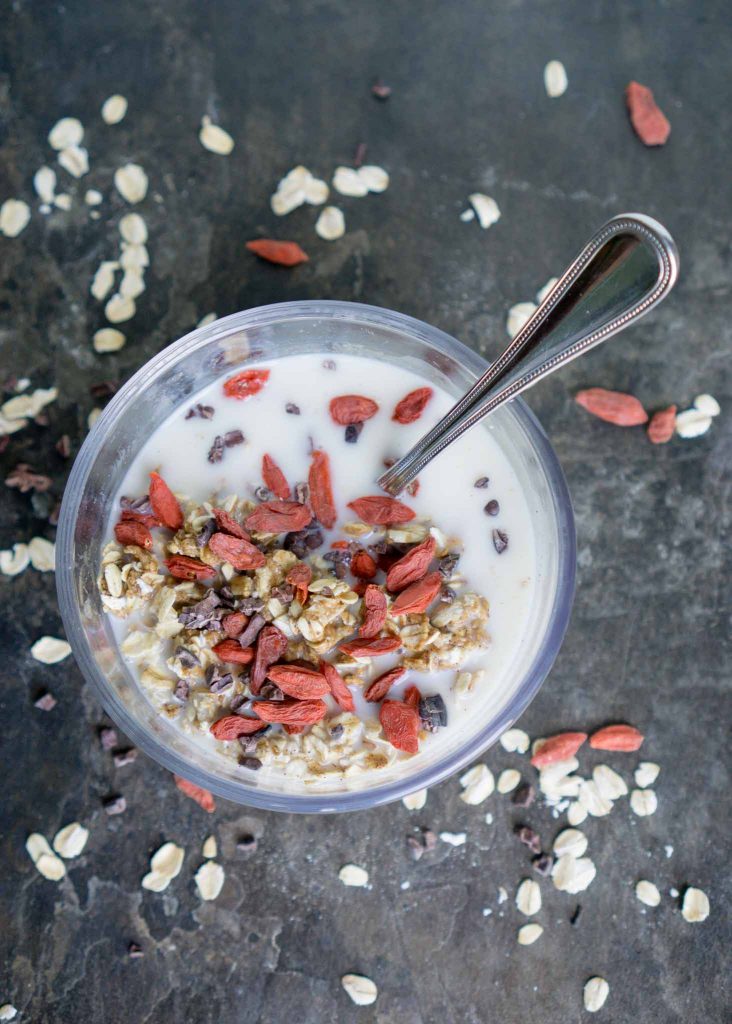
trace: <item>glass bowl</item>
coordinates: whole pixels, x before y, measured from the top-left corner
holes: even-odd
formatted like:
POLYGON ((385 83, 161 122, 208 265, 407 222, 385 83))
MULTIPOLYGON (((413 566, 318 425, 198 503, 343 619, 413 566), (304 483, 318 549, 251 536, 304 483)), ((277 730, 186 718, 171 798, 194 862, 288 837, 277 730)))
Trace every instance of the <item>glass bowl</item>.
POLYGON ((190 333, 158 354, 137 372, 114 397, 91 430, 73 466, 61 508, 57 545, 57 582, 61 614, 76 660, 110 716, 138 747, 173 772, 234 802, 290 812, 330 812, 359 809, 387 802, 435 784, 469 764, 519 717, 544 681, 559 650, 569 619, 575 583, 575 530, 570 498, 558 460, 537 420, 520 399, 504 407, 474 429, 489 429, 510 459, 529 501, 537 558, 537 582, 526 636, 512 665, 510 683, 494 696, 485 714, 455 735, 438 756, 410 771, 365 773, 343 783, 349 789, 292 791, 293 780, 277 781, 244 769, 209 750, 161 716, 149 702, 121 657, 97 589, 97 578, 111 504, 129 464, 154 430, 179 406, 213 380, 243 363, 307 352, 358 354, 411 368, 458 398, 487 367, 482 358, 448 335, 411 317, 371 306, 333 301, 279 303, 234 314, 190 333))

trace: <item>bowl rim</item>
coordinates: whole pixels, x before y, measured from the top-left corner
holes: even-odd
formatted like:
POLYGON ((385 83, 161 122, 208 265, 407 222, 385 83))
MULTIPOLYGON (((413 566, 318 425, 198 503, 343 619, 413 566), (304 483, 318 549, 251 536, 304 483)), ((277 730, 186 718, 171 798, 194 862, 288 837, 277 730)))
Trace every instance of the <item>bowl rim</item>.
POLYGON ((82 621, 73 583, 74 529, 87 478, 106 436, 141 388, 164 370, 222 335, 287 319, 341 319, 386 327, 421 339, 448 351, 466 370, 480 375, 489 365, 483 357, 447 333, 407 314, 367 304, 333 300, 308 300, 268 304, 234 313, 188 333, 146 361, 114 396, 88 434, 74 462, 65 490, 58 524, 56 582, 61 618, 77 664, 109 715, 141 750, 174 774, 189 778, 220 796, 243 805, 294 813, 324 813, 364 809, 391 802, 423 788, 430 788, 463 769, 515 722, 537 693, 556 660, 570 620, 576 581, 576 531, 570 494, 559 460, 539 421, 520 397, 511 404, 532 444, 549 481, 559 539, 557 582, 542 644, 519 686, 501 711, 458 752, 407 777, 363 790, 303 794, 271 791, 220 777, 206 768, 192 765, 165 745, 127 712, 125 704, 108 684, 91 651, 82 621))

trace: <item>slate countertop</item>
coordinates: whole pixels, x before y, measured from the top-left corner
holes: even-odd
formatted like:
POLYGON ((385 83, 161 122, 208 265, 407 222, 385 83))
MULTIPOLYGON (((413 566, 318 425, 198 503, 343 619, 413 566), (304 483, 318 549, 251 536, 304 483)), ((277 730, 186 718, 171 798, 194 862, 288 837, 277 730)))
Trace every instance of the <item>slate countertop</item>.
MULTIPOLYGON (((625 805, 584 825, 599 874, 588 891, 571 898, 542 880, 544 935, 532 947, 517 946, 516 886, 532 869, 511 828, 526 819, 548 842, 561 826, 543 806, 521 811, 497 795, 477 809, 461 803, 456 779, 431 791, 425 810, 409 813, 401 804, 341 818, 287 817, 220 803, 211 818, 174 788, 167 772, 144 757, 118 770, 96 737, 104 717, 71 659, 46 669, 27 653, 36 637, 61 631, 52 573, 0 577, 3 744, 0 1001, 15 1004, 22 1022, 106 1024, 171 1022, 449 1024, 554 1024, 585 1019, 581 987, 594 974, 608 979, 611 996, 597 1020, 711 1024, 724 1020, 729 872, 724 837, 728 820, 729 622, 724 583, 729 567, 729 301, 730 27, 724 3, 483 2, 342 4, 329 0, 196 3, 192 0, 62 5, 18 0, 0 24, 0 202, 11 195, 32 204, 31 223, 17 239, 0 239, 1 374, 60 389, 47 421, 14 434, 1 455, 3 477, 24 461, 54 479, 46 497, 4 489, 0 548, 55 532, 47 519, 70 466, 53 448, 64 432, 78 451, 99 383, 122 380, 210 311, 221 315, 268 302, 325 296, 394 308, 439 326, 491 358, 504 346, 507 308, 534 295, 607 217, 641 209, 666 223, 679 243, 683 271, 672 297, 652 317, 529 395, 566 471, 578 521, 579 581, 572 624, 550 678, 520 723, 532 736, 629 720, 647 733, 642 757, 661 763, 656 815, 638 819, 625 805), (151 183, 140 210, 149 225, 151 265, 125 347, 113 356, 94 353, 90 337, 105 321, 88 288, 97 265, 113 253, 124 204, 111 185, 114 169, 129 160, 143 165, 151 183), (280 176, 300 161, 325 178, 362 143, 392 177, 386 194, 343 201, 348 234, 332 244, 315 237, 312 207, 275 219, 267 199, 280 176), (576 389, 593 384, 631 391, 651 410, 712 391, 724 410, 704 438, 652 447, 640 430, 618 430, 590 418, 571 401, 576 389), (38 876, 23 848, 31 830, 49 835, 75 819, 92 830, 87 848, 58 886, 38 876), (673 126, 663 150, 642 147, 628 124, 622 92, 631 78, 650 86, 673 126), (67 114, 84 122, 92 169, 78 182, 56 166, 45 136, 67 114), (139 888, 149 855, 166 838, 189 851, 183 875, 160 897, 139 888), (260 263, 243 248, 245 239, 271 234, 298 239, 312 259, 292 273, 260 263), (205 835, 216 834, 228 879, 218 901, 202 905, 191 882, 205 835), (463 847, 439 846, 416 864, 406 854, 405 837, 417 826, 468 833, 463 847), (31 178, 42 164, 54 165, 72 208, 41 215, 31 178), (687 924, 669 891, 689 884, 708 892, 713 910, 704 924, 687 924), (232 132, 237 146, 229 158, 206 153, 196 136, 205 113, 232 132), (487 232, 459 218, 474 190, 496 198, 502 219, 487 232), (374 978, 380 993, 373 1007, 355 1008, 338 983, 348 970, 374 978), (542 67, 556 57, 568 68, 569 91, 553 101, 544 92, 542 67), (98 114, 104 98, 119 91, 130 100, 126 120, 108 128, 98 114), (369 868, 371 889, 345 889, 336 874, 347 861, 369 868), (639 878, 654 880, 664 895, 657 909, 643 908, 632 892, 639 878), (127 812, 108 818, 101 802, 117 792, 126 798, 127 812), (96 221, 82 199, 88 187, 104 193, 96 221), (369 93, 378 75, 394 90, 386 103, 369 93), (49 713, 32 703, 46 689, 59 701, 49 713), (256 851, 236 850, 238 837, 256 835, 256 851), (141 945, 143 957, 129 958, 129 942, 141 945)), ((497 748, 485 758, 495 772, 521 762, 497 748)), ((639 756, 609 762, 629 779, 639 756)))

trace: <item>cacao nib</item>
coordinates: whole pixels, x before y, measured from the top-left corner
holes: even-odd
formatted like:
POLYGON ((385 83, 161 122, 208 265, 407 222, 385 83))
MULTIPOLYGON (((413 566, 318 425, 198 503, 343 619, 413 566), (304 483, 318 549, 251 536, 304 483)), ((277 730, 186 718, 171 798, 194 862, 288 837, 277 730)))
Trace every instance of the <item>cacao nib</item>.
POLYGON ((102 749, 108 751, 113 749, 117 745, 118 739, 116 731, 113 727, 104 726, 99 731, 99 738, 102 749))
POLYGON ((376 79, 371 88, 372 95, 381 102, 384 102, 388 100, 392 91, 391 87, 386 84, 380 79, 376 79))
POLYGON ((336 364, 334 360, 330 359, 325 359, 322 363, 323 368, 329 370, 336 370, 336 364))
POLYGON ((254 489, 254 495, 259 502, 268 502, 274 500, 275 496, 272 491, 261 485, 254 489))
POLYGON ((257 840, 255 836, 251 834, 246 834, 241 836, 237 842, 236 847, 238 850, 249 853, 256 851, 257 845, 257 840))
POLYGON ((63 458, 69 458, 71 454, 71 440, 67 434, 63 434, 56 443, 55 447, 58 454, 63 458))
POLYGON ((243 767, 256 771, 262 767, 262 762, 259 758, 252 756, 244 756, 239 758, 239 764, 243 767))
POLYGON ((285 549, 289 550, 299 558, 304 559, 308 553, 320 547, 324 542, 324 536, 322 530, 311 524, 303 530, 289 533, 285 536, 284 545, 285 549))
POLYGON ((493 544, 496 551, 499 555, 507 549, 509 542, 507 533, 499 529, 493 529, 492 534, 493 544))
POLYGON ((239 694, 231 699, 229 703, 229 708, 232 713, 237 713, 247 708, 250 703, 250 698, 243 694, 239 694))
POLYGON ((151 504, 149 499, 149 495, 144 495, 133 499, 123 495, 120 499, 120 506, 123 510, 127 510, 139 513, 142 515, 154 515, 151 504))
POLYGON ((285 583, 271 588, 270 596, 275 598, 285 605, 289 604, 294 600, 295 588, 290 584, 285 583))
POLYGON ((224 436, 224 444, 227 449, 241 444, 245 442, 245 437, 241 430, 236 429, 227 432, 224 436))
POLYGON ((220 463, 223 458, 225 445, 223 437, 217 434, 208 452, 207 457, 208 461, 213 464, 220 463))
POLYGON ((210 589, 204 598, 198 602, 183 609, 178 616, 178 621, 185 627, 189 629, 214 629, 218 627, 222 613, 219 596, 214 590, 210 589))
POLYGON ((112 397, 117 391, 120 384, 116 381, 104 381, 92 384, 89 389, 90 396, 103 401, 112 397))
POLYGON ((544 852, 540 852, 538 855, 532 858, 532 866, 538 873, 544 876, 550 875, 554 864, 554 858, 550 853, 544 852))
POLYGON ((357 169, 363 165, 367 151, 367 145, 363 142, 359 142, 356 148, 353 159, 353 166, 357 169))
POLYGON ((348 424, 345 429, 345 441, 352 444, 357 442, 364 425, 362 421, 358 423, 348 424))
POLYGON ((252 615, 262 610, 264 606, 263 601, 259 598, 251 596, 240 600, 239 608, 245 615, 252 615))
POLYGON ((438 570, 443 577, 447 578, 452 575, 460 559, 460 553, 451 553, 438 559, 438 570))
POLYGON ((113 816, 121 814, 125 812, 127 806, 124 796, 118 795, 106 799, 103 803, 104 810, 109 816, 113 816))
POLYGON ((5 484, 9 487, 18 489, 22 493, 27 493, 33 491, 40 493, 48 491, 52 485, 50 477, 40 474, 34 472, 29 464, 25 463, 19 463, 5 479, 5 484))
POLYGON ((216 521, 212 518, 207 520, 203 527, 196 536, 196 544, 199 549, 203 549, 208 543, 216 529, 216 521))
POLYGON ((207 420, 211 419, 215 412, 214 407, 198 403, 190 408, 186 414, 185 418, 189 419, 197 417, 207 420))
POLYGON ((424 728, 431 732, 436 732, 439 728, 447 725, 447 711, 442 695, 436 694, 430 696, 421 698, 419 705, 419 715, 424 728))
POLYGON ((539 835, 527 825, 515 827, 515 833, 520 842, 528 847, 533 853, 538 855, 541 851, 541 841, 539 835))
POLYGON ((201 663, 193 652, 179 644, 174 651, 174 658, 178 659, 183 667, 192 668, 201 663))
POLYGON ((128 956, 132 959, 136 959, 144 957, 144 952, 139 944, 134 942, 130 942, 128 946, 128 956))
POLYGON ((575 908, 569 919, 571 925, 573 926, 577 923, 582 911, 582 907, 579 903, 575 908))
POLYGON ((302 504, 308 504, 310 496, 309 484, 306 482, 297 482, 294 486, 294 494, 295 500, 302 504))
POLYGON ((486 476, 477 479, 474 484, 474 488, 482 489, 487 488, 490 482, 489 478, 486 476))
POLYGON ((535 791, 533 786, 528 783, 521 783, 514 791, 511 795, 511 801, 514 805, 522 807, 528 807, 535 801, 535 791))
POLYGON ((484 510, 485 513, 490 516, 494 516, 498 515, 500 510, 500 506, 498 500, 492 499, 485 505, 484 510))
POLYGON ((206 671, 206 682, 210 692, 215 694, 223 691, 229 687, 233 682, 233 674, 226 672, 222 672, 219 666, 211 665, 206 671))
POLYGON ((293 415, 300 415, 300 410, 299 406, 292 402, 287 402, 285 408, 286 413, 293 415))
POLYGON ((333 726, 330 730, 330 736, 332 740, 337 740, 343 735, 344 731, 344 726, 341 724, 333 726))
POLYGON ((115 767, 123 767, 136 761, 138 755, 138 751, 135 747, 116 752, 113 756, 113 759, 115 767))
POLYGON ((262 615, 256 612, 251 617, 247 625, 238 638, 241 647, 251 647, 259 634, 259 633, 266 623, 266 621, 262 615))
POLYGON ((179 679, 177 683, 173 694, 174 698, 184 703, 188 700, 190 693, 190 685, 185 679, 179 679))
POLYGON ((56 705, 57 701, 50 692, 45 692, 34 701, 34 706, 39 709, 48 712, 52 710, 56 705))

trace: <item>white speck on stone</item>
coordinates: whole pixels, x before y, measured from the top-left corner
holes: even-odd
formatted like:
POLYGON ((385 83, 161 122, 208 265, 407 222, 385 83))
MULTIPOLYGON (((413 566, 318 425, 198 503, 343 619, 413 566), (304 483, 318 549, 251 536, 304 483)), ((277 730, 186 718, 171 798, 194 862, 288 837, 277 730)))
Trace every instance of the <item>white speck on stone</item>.
POLYGON ((578 798, 580 803, 585 807, 590 815, 597 817, 605 816, 611 812, 613 808, 613 802, 602 795, 597 784, 594 780, 583 780, 580 785, 578 798))
POLYGON ((80 145, 84 136, 84 127, 78 119, 71 117, 66 117, 61 119, 53 126, 48 135, 48 142, 54 150, 61 151, 70 147, 80 145))
POLYGON ((0 1021, 11 1021, 16 1017, 18 1012, 15 1006, 9 1003, 4 1003, 0 1008, 0 1021))
POLYGON ((80 855, 86 845, 90 832, 78 822, 73 822, 58 831, 53 840, 53 846, 56 852, 66 859, 71 859, 80 855))
POLYGON ((119 263, 115 261, 102 261, 97 270, 92 281, 90 289, 91 294, 99 301, 103 300, 114 287, 114 280, 115 272, 119 267, 119 263))
POLYGON ((504 750, 511 752, 524 753, 528 751, 530 744, 530 738, 526 732, 518 728, 514 728, 506 731, 500 736, 499 741, 504 750))
POLYGON ((103 328, 95 332, 93 339, 93 347, 96 352, 101 353, 106 353, 118 351, 125 345, 126 339, 124 334, 120 331, 114 328, 103 328))
POLYGON ((101 192, 95 189, 88 189, 85 193, 84 200, 87 205, 93 207, 101 204, 103 200, 103 196, 101 192))
POLYGON ((559 833, 553 844, 553 851, 557 858, 566 855, 576 858, 583 856, 587 849, 588 845, 588 841, 586 836, 582 831, 572 828, 568 828, 559 833))
POLYGON ((465 844, 467 837, 466 833, 455 833, 447 831, 439 832, 439 838, 448 845, 455 847, 461 846, 465 844))
POLYGON ((341 979, 341 983, 344 990, 355 1004, 361 1006, 371 1005, 375 1002, 378 994, 378 990, 376 985, 372 980, 367 977, 355 974, 346 974, 341 979))
POLYGON ((475 219, 475 211, 471 208, 463 211, 460 215, 460 220, 465 223, 468 223, 475 219))
POLYGON ((338 876, 343 885, 351 887, 364 887, 368 885, 369 875, 365 869, 355 864, 350 863, 341 867, 338 876))
POLYGON ((487 812, 485 816, 485 822, 488 826, 489 825, 493 824, 494 820, 494 816, 491 812, 487 812))
POLYGON ((607 765, 596 765, 593 770, 593 779, 602 798, 611 801, 615 800, 628 794, 628 788, 621 776, 607 765))
POLYGON ((362 179, 358 171, 348 167, 340 166, 336 168, 332 181, 332 185, 335 190, 343 195, 354 197, 362 197, 367 195, 369 191, 366 181, 362 179))
POLYGON ((119 223, 119 231, 122 238, 129 243, 137 245, 143 245, 147 242, 148 236, 147 226, 144 219, 140 214, 132 212, 127 214, 122 217, 119 223))
POLYGON ((543 927, 536 923, 530 923, 521 927, 518 932, 517 940, 520 945, 530 945, 537 941, 543 933, 543 927))
POLYGON ((219 895, 223 887, 225 879, 225 872, 223 866, 212 860, 206 860, 198 869, 194 877, 200 898, 205 901, 215 900, 219 895))
POLYGON ((41 200, 45 203, 51 204, 53 202, 57 178, 54 170, 47 166, 42 166, 35 174, 33 180, 34 189, 41 200))
POLYGON ((461 776, 459 781, 464 790, 460 795, 460 800, 469 805, 478 805, 487 799, 493 792, 495 788, 495 782, 493 774, 485 763, 474 766, 461 776))
POLYGON ((660 766, 652 762, 641 762, 635 771, 634 776, 636 786, 640 788, 646 788, 654 783, 660 772, 660 766))
POLYGON ((537 292, 536 299, 537 303, 541 304, 557 283, 559 278, 551 277, 541 289, 537 292))
POLYGON ((400 883, 400 889, 402 890, 406 890, 410 888, 411 884, 408 880, 407 880, 400 883))
POLYGON ((511 307, 508 312, 506 324, 506 328, 508 333, 511 338, 515 337, 534 313, 537 307, 535 303, 529 302, 520 302, 511 307))
POLYGON ((43 636, 36 641, 31 647, 30 652, 33 658, 42 663, 51 665, 62 661, 71 654, 71 648, 67 641, 61 639, 48 636, 43 636))
POLYGON ((136 312, 136 307, 134 299, 123 296, 117 293, 110 298, 105 307, 105 315, 108 321, 112 323, 116 323, 125 322, 133 318, 136 312))
POLYGON ((345 232, 345 219, 343 213, 339 208, 332 206, 325 206, 316 221, 315 230, 318 235, 325 240, 334 240, 343 236, 345 232))
POLYGON ((687 922, 692 923, 698 923, 703 921, 708 917, 710 910, 710 904, 707 895, 700 889, 693 887, 688 887, 684 893, 682 908, 682 915, 687 922))
POLYGON ((409 810, 421 810, 425 805, 427 800, 428 790, 427 788, 423 788, 405 796, 402 800, 403 805, 409 810))
POLYGON ((704 414, 713 418, 719 415, 721 411, 719 403, 711 394, 705 393, 695 397, 693 401, 693 405, 695 409, 704 414))
POLYGON ((363 165, 357 172, 362 181, 366 184, 368 191, 372 193, 382 193, 389 187, 390 179, 388 172, 379 166, 375 165, 363 165))
POLYGON ((90 431, 94 426, 100 417, 103 410, 98 407, 94 407, 90 412, 87 418, 87 426, 90 431))
POLYGON ((66 193, 58 193, 54 198, 54 204, 57 208, 67 212, 71 209, 72 204, 72 200, 70 195, 66 193))
POLYGON ((517 891, 515 900, 517 908, 520 912, 526 916, 532 916, 537 913, 541 908, 541 891, 537 881, 530 879, 524 879, 520 884, 517 891))
POLYGON ((485 917, 491 916, 493 912, 491 908, 486 907, 482 909, 482 915, 485 917))
POLYGON ((584 987, 583 994, 584 1007, 589 1012, 597 1012, 604 1006, 609 994, 609 986, 606 980, 600 976, 595 976, 587 981, 584 987))
POLYGON ((220 155, 229 155, 232 151, 235 145, 234 140, 228 132, 219 126, 212 123, 211 119, 208 115, 204 115, 202 119, 201 126, 198 137, 203 147, 213 153, 220 155))
POLYGON ((142 271, 138 269, 130 269, 125 272, 119 285, 119 294, 124 298, 135 299, 141 295, 145 290, 145 283, 142 271))
POLYGON ((546 65, 544 69, 544 82, 547 95, 551 98, 557 98, 563 95, 568 86, 568 79, 564 65, 558 60, 551 60, 546 65))
POLYGON ((498 221, 501 215, 499 208, 495 200, 485 194, 479 193, 472 193, 468 198, 474 210, 479 222, 481 228, 486 229, 498 221))
POLYGON ((661 900, 661 896, 657 887, 651 882, 647 880, 640 880, 635 887, 635 893, 638 900, 647 906, 652 907, 658 906, 661 900))
POLYGON ((58 156, 58 162, 67 172, 77 179, 88 173, 89 168, 88 153, 85 148, 77 146, 71 146, 61 151, 58 156))
POLYGON ((596 868, 591 859, 583 857, 576 858, 569 854, 565 854, 557 859, 552 870, 552 879, 556 888, 571 894, 576 894, 586 889, 592 882, 596 874, 596 868))
POLYGON ((677 889, 673 887, 669 889, 669 894, 673 899, 678 898, 680 894, 678 889, 677 889))
POLYGON ((55 544, 47 539, 40 537, 33 537, 28 546, 28 554, 33 568, 41 572, 50 572, 55 571, 56 564, 55 553, 55 544))
POLYGON ((113 94, 105 100, 101 108, 101 115, 104 122, 108 125, 115 125, 121 122, 124 118, 128 109, 128 101, 123 95, 117 94, 113 94))
POLYGON ((114 184, 121 196, 128 202, 133 205, 143 200, 147 194, 148 186, 148 178, 143 168, 139 164, 129 163, 115 170, 114 179, 114 184))
POLYGON ((5 201, 0 208, 0 232, 7 237, 17 237, 25 228, 29 222, 31 213, 30 208, 24 201, 11 198, 5 201))
POLYGON ((203 316, 199 321, 197 325, 197 329, 203 328, 216 321, 218 317, 214 311, 203 316))
POLYGON ((26 569, 30 563, 29 547, 24 543, 20 542, 13 545, 12 549, 0 550, 0 571, 5 575, 12 577, 18 575, 26 569))
POLYGON ((650 789, 635 789, 631 792, 630 799, 630 806, 634 813, 639 816, 648 816, 654 813, 657 808, 657 798, 655 792, 650 789))
POLYGON ((667 859, 671 858, 674 852, 674 847, 670 844, 666 844, 664 847, 665 854, 667 859))
POLYGON ((569 806, 567 813, 567 818, 569 825, 576 826, 582 823, 587 818, 588 814, 587 809, 578 801, 573 801, 569 806))
POLYGON ((507 901, 509 897, 506 889, 501 885, 498 890, 497 902, 500 905, 507 901))
POLYGON ((709 415, 694 408, 681 412, 676 416, 675 427, 677 435, 684 439, 692 439, 700 436, 707 432, 712 423, 712 417, 709 415))
POLYGON ((207 837, 204 841, 202 848, 202 855, 208 859, 212 859, 216 857, 218 851, 216 838, 212 835, 207 837))
POLYGON ((497 783, 497 789, 500 794, 508 794, 516 788, 521 780, 521 774, 518 770, 512 769, 505 769, 499 776, 497 783))

